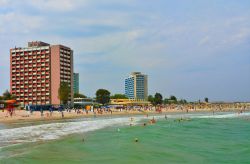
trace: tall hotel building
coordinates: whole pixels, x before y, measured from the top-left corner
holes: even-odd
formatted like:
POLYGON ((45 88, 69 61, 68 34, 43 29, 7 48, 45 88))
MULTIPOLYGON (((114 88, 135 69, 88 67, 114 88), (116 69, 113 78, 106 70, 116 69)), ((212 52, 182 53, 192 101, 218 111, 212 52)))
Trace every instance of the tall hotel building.
POLYGON ((58 96, 58 92, 61 82, 68 82, 71 89, 71 92, 69 97, 69 101, 73 102, 73 50, 68 47, 61 45, 52 45, 39 41, 29 42, 28 47, 22 48, 14 48, 10 49, 10 90, 12 94, 16 95, 16 99, 21 105, 36 104, 53 104, 57 105, 60 104, 60 100, 58 96))
POLYGON ((136 99, 147 100, 148 94, 148 76, 143 74, 140 73, 142 72, 132 72, 130 76, 129 77, 125 79, 125 95, 130 99, 136 99))

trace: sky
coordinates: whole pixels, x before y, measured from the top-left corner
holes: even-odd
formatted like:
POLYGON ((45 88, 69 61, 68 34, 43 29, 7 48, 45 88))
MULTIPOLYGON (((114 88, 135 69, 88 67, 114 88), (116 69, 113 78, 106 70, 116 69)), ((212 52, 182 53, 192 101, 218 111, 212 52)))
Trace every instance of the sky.
POLYGON ((94 96, 97 89, 102 88, 108 89, 112 94, 119 93, 124 93, 124 80, 132 71, 138 71, 148 75, 149 94, 161 93, 165 97, 172 95, 190 101, 204 100, 206 96, 211 101, 250 101, 250 0, 244 0, 127 0, 20 0, 0 0, 0 94, 9 88, 9 49, 15 47, 26 47, 28 41, 42 41, 52 44, 61 44, 71 47, 74 51, 74 71, 80 73, 80 92, 88 96, 94 96))

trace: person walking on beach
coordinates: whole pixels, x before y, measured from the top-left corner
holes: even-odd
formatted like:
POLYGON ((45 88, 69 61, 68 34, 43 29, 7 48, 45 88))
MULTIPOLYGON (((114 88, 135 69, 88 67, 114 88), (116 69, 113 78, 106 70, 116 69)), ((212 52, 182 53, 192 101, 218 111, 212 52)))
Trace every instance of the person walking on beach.
POLYGON ((49 109, 50 114, 50 118, 52 115, 53 109, 52 105, 49 109))
POLYGON ((64 115, 62 106, 59 106, 58 111, 61 112, 62 119, 63 117, 64 119, 64 115))
POLYGON ((43 117, 43 108, 41 107, 40 109, 41 117, 43 117))
POLYGON ((64 118, 64 114, 62 110, 61 112, 62 116, 62 118, 64 118))

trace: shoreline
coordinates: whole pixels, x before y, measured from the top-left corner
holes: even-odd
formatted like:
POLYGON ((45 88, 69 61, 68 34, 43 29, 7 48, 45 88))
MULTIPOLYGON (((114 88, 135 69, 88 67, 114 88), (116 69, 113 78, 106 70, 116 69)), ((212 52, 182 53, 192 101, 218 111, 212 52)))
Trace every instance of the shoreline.
POLYGON ((112 113, 108 112, 105 112, 101 114, 96 114, 93 112, 89 112, 87 113, 82 111, 79 113, 72 111, 73 112, 69 112, 63 111, 64 117, 62 117, 62 113, 57 111, 52 112, 54 113, 50 117, 50 113, 47 111, 44 112, 43 116, 41 116, 41 113, 37 111, 31 114, 27 111, 21 110, 16 110, 14 115, 11 117, 9 116, 7 111, 3 112, 0 113, 0 123, 3 124, 7 124, 23 122, 29 122, 41 121, 48 122, 53 121, 64 120, 66 121, 72 119, 89 118, 94 117, 119 116, 148 115, 152 115, 161 114, 163 115, 168 114, 181 113, 185 114, 194 113, 207 113, 228 112, 233 112, 237 113, 244 112, 249 112, 250 110, 250 109, 246 109, 242 111, 241 109, 220 109, 222 110, 214 109, 200 109, 185 111, 187 110, 168 109, 164 109, 160 112, 153 110, 146 110, 138 111, 140 110, 130 111, 113 111, 112 113))

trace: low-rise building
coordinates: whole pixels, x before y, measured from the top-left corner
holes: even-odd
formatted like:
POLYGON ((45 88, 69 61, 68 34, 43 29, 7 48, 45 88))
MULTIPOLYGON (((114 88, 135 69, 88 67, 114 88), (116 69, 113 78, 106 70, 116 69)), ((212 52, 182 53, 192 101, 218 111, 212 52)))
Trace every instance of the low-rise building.
POLYGON ((117 105, 132 106, 146 106, 150 105, 150 102, 143 99, 111 99, 110 102, 111 105, 117 105))

